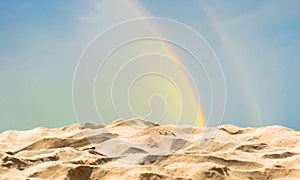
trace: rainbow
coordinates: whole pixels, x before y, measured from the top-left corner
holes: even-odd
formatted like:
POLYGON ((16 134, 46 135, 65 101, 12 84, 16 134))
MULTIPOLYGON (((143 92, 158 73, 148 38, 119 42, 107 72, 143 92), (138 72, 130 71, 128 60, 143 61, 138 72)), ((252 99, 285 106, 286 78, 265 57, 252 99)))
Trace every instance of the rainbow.
MULTIPOLYGON (((197 107, 197 125, 201 127, 205 127, 206 125, 206 123, 202 108, 201 107, 199 98, 195 89, 192 84, 193 84, 186 73, 185 72, 182 66, 180 66, 180 70, 183 75, 184 79, 187 84, 189 84, 188 89, 191 93, 197 107)), ((136 1, 129 0, 125 0, 125 2, 127 2, 130 8, 140 17, 151 17, 151 14, 144 9, 142 5, 141 5, 136 1)), ((165 49, 170 58, 177 62, 179 64, 181 64, 179 58, 169 45, 169 44, 165 42, 161 42, 161 46, 165 49)), ((153 31, 159 36, 161 36, 161 35, 157 29, 157 28, 152 25, 152 26, 149 27, 153 27, 153 31)))
POLYGON ((262 117, 260 109, 255 100, 253 92, 249 83, 246 79, 245 77, 246 77, 245 73, 242 71, 242 67, 238 60, 237 56, 235 54, 234 49, 230 46, 228 46, 228 42, 230 42, 230 41, 221 29, 222 29, 219 22, 218 21, 215 17, 210 11, 204 3, 199 2, 199 7, 201 7, 204 13, 207 17, 209 20, 210 24, 215 32, 221 45, 224 50, 225 54, 232 63, 230 63, 233 67, 234 71, 233 72, 238 81, 241 86, 243 95, 246 99, 246 104, 248 107, 250 114, 251 119, 253 120, 255 124, 261 126, 263 125, 261 121, 262 117))

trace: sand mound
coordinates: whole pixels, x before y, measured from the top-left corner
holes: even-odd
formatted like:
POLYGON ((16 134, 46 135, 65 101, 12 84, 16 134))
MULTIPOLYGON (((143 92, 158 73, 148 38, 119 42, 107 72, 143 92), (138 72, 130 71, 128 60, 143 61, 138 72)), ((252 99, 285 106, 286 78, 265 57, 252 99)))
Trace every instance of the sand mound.
POLYGON ((138 119, 116 120, 106 126, 93 124, 74 125, 55 129, 37 128, 27 131, 18 131, 10 130, 0 134, 0 179, 107 179, 286 179, 300 178, 300 131, 278 126, 272 126, 260 128, 242 128, 232 125, 224 125, 217 128, 203 129, 197 127, 168 125, 164 126, 138 119), (207 136, 210 132, 214 136, 207 136))

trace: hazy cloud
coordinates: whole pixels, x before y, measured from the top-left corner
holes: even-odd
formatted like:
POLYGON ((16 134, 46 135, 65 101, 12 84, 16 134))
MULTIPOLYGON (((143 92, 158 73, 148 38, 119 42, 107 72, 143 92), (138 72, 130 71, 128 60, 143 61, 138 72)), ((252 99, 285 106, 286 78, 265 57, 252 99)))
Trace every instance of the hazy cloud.
POLYGON ((129 1, 123 0, 101 0, 103 1, 98 1, 94 2, 94 9, 89 12, 85 15, 79 17, 79 20, 84 23, 91 24, 102 24, 109 25, 122 21, 129 19, 140 17, 142 16, 137 12, 139 11, 134 10, 134 6, 129 1))

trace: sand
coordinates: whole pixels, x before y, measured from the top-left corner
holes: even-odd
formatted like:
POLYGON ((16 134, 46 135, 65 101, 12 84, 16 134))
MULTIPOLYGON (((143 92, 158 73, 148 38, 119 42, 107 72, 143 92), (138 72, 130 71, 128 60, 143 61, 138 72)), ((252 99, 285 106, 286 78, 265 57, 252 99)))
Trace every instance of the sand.
POLYGON ((56 129, 38 128, 26 131, 9 130, 0 134, 0 179, 296 179, 300 179, 300 131, 295 130, 280 126, 270 126, 259 128, 241 128, 234 125, 223 125, 217 128, 213 128, 208 131, 198 127, 166 125, 162 126, 144 120, 134 119, 121 119, 113 122, 105 126, 92 124, 74 125, 56 129), (212 131, 212 136, 206 135, 212 131))

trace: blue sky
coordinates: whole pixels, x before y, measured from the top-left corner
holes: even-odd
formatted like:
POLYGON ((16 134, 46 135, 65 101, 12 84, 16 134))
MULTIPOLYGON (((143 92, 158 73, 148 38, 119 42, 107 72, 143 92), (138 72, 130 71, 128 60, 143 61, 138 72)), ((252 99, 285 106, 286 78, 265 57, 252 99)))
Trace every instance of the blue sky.
MULTIPOLYGON (((299 48, 300 44, 300 26, 299 1, 223 1, 180 1, 175 0, 163 1, 156 0, 152 1, 137 1, 151 16, 170 18, 184 23, 192 27, 204 36, 214 49, 222 64, 227 82, 228 92, 227 106, 223 123, 230 123, 242 126, 261 126, 277 124, 300 129, 299 113, 300 101, 300 78, 299 74, 300 62, 299 48)), ((57 127, 76 123, 72 102, 72 79, 75 66, 82 51, 91 39, 106 28, 118 22, 138 17, 138 16, 126 1, 104 1, 68 1, 45 1, 0 1, 0 8, 0 106, 0 131, 11 129, 30 129, 37 126, 57 127)))

